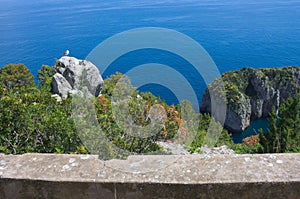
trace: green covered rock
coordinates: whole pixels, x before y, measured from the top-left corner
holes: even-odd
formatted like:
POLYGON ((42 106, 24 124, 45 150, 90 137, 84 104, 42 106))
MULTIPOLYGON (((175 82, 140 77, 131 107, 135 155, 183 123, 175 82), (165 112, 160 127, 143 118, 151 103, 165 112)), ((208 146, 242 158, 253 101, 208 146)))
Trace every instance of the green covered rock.
POLYGON ((265 68, 261 69, 245 68, 235 71, 224 73, 221 78, 217 78, 214 82, 209 85, 203 96, 200 110, 204 113, 211 113, 211 104, 210 95, 216 96, 227 105, 227 112, 224 126, 230 131, 234 133, 238 133, 243 131, 250 125, 250 121, 255 119, 267 117, 272 110, 272 106, 278 109, 279 105, 285 101, 288 97, 293 96, 300 91, 300 67, 290 67, 276 68, 265 68), (226 90, 219 89, 222 81, 226 90))

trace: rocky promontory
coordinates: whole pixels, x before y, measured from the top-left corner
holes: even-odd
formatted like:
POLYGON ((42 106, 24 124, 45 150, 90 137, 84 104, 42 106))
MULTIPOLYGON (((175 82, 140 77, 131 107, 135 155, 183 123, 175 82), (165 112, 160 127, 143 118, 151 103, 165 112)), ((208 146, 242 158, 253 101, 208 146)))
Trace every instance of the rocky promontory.
POLYGON ((103 80, 101 76, 97 67, 92 63, 86 60, 80 60, 76 58, 67 56, 63 56, 56 62, 55 66, 56 72, 52 80, 51 86, 53 95, 54 93, 65 99, 69 94, 74 94, 80 92, 84 93, 88 97, 95 96, 97 97, 100 93, 101 89, 103 85, 103 80))
POLYGON ((225 122, 224 125, 230 132, 239 133, 245 130, 250 124, 251 120, 267 117, 274 106, 277 110, 279 106, 289 97, 300 93, 300 67, 284 67, 282 68, 266 68, 262 69, 244 68, 240 70, 224 73, 221 78, 218 78, 210 84, 203 95, 202 102, 200 109, 202 113, 211 113, 211 100, 210 95, 214 95, 214 98, 218 98, 217 101, 223 101, 226 105, 227 109, 225 122), (221 89, 222 81, 225 89, 221 89))

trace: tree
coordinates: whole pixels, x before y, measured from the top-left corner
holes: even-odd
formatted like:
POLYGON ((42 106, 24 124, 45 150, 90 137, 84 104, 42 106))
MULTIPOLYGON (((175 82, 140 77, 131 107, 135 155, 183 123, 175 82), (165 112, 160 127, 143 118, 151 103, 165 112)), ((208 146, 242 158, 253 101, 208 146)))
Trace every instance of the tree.
POLYGON ((0 71, 0 81, 6 89, 10 89, 14 88, 25 87, 23 86, 31 87, 35 85, 34 82, 34 78, 29 69, 23 64, 8 64, 1 68, 0 71))
POLYGON ((271 153, 295 152, 300 152, 300 103, 299 96, 296 94, 294 98, 290 97, 279 107, 279 113, 278 115, 274 107, 272 111, 269 116, 269 131, 266 133, 260 132, 259 136, 260 140, 260 144, 264 147, 264 152, 271 153))
POLYGON ((280 146, 280 137, 278 129, 278 123, 279 117, 275 108, 274 106, 271 112, 270 112, 268 120, 269 124, 269 132, 265 134, 264 133, 260 133, 260 137, 261 143, 264 149, 264 152, 269 153, 277 153, 281 151, 280 146))
POLYGON ((300 102, 299 95, 295 95, 295 97, 293 98, 288 98, 284 104, 280 107, 281 118, 279 118, 279 129, 281 141, 281 147, 283 151, 295 151, 299 150, 300 146, 300 116, 299 118, 300 110, 300 102))
POLYGON ((55 72, 55 71, 54 67, 46 65, 42 65, 42 67, 39 71, 38 69, 38 77, 39 83, 43 86, 50 86, 51 81, 53 76, 54 76, 55 72))

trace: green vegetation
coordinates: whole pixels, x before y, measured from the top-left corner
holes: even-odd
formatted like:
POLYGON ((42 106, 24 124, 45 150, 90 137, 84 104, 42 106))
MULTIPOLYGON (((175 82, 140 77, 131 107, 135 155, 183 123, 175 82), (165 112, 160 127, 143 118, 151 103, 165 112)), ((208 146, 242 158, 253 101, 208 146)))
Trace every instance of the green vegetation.
MULTIPOLYGON (((83 144, 80 139, 95 133, 96 129, 92 129, 84 128, 83 137, 79 137, 72 117, 72 98, 64 99, 60 102, 51 97, 50 87, 51 77, 54 73, 53 67, 47 66, 43 66, 39 71, 38 76, 40 84, 38 88, 33 82, 33 77, 24 65, 13 65, 11 64, 0 69, 1 78, 0 99, 0 106, 1 110, 0 117, 0 151, 9 154, 20 154, 29 152, 52 153, 89 153, 89 151, 83 144)), ((106 79, 101 96, 89 100, 88 104, 94 106, 96 110, 97 120, 101 128, 105 133, 105 140, 99 140, 100 137, 94 138, 94 143, 88 143, 92 151, 99 150, 94 148, 103 145, 101 149, 107 158, 115 157, 114 150, 119 149, 129 153, 146 153, 156 151, 161 151, 161 147, 155 143, 158 140, 166 140, 174 138, 182 121, 177 107, 173 105, 169 106, 163 101, 150 93, 138 93, 138 91, 133 92, 131 100, 128 102, 129 106, 129 110, 136 125, 145 126, 150 123, 151 107, 155 105, 165 111, 164 117, 160 119, 161 125, 158 132, 147 138, 139 138, 133 134, 139 132, 125 132, 120 128, 112 111, 112 95, 116 84, 122 76, 119 72, 106 79), (113 144, 107 144, 105 145, 106 142, 113 144)), ((127 87, 119 83, 120 91, 126 92, 127 87)))
MULTIPOLYGON (((130 80, 119 73, 115 73, 105 80, 102 95, 84 102, 85 106, 91 106, 95 111, 97 124, 104 134, 98 133, 97 129, 93 127, 92 113, 86 113, 85 119, 89 122, 80 119, 75 126, 73 113, 74 107, 71 100, 77 100, 76 96, 58 101, 51 96, 50 88, 51 78, 55 71, 52 66, 43 66, 38 72, 39 87, 34 84, 33 77, 29 70, 22 64, 9 64, 0 69, 0 152, 8 154, 21 154, 30 152, 47 153, 90 153, 98 150, 102 159, 123 158, 130 154, 163 153, 161 147, 155 143, 159 141, 174 141, 184 145, 191 152, 200 152, 199 148, 204 144, 211 146, 227 145, 238 153, 300 152, 300 121, 299 114, 300 106, 298 97, 288 99, 280 108, 280 118, 274 111, 269 115, 270 131, 244 139, 243 144, 234 144, 229 133, 216 121, 207 114, 195 114, 189 101, 184 101, 179 105, 168 105, 161 99, 148 92, 140 93, 131 86, 130 80), (146 128, 141 128, 148 126, 152 121, 156 121, 157 125, 146 128), (120 110, 122 114, 114 115, 114 108, 120 110), (132 123, 128 126, 126 119, 129 115, 132 123), (160 117, 152 117, 156 112, 161 112, 160 117), (130 98, 126 100, 121 97, 130 94, 130 98), (111 96, 120 96, 117 101, 111 96), (219 131, 223 131, 220 136, 216 137, 219 131), (89 140, 83 144, 82 139, 89 140), (144 137, 135 135, 151 135, 144 137), (79 137, 77 131, 82 131, 79 137), (209 128, 210 133, 206 134, 209 128), (216 144, 213 140, 218 140, 216 144)), ((226 81, 226 96, 238 104, 240 96, 234 97, 238 90, 242 90, 251 94, 251 88, 247 87, 246 78, 237 71, 232 73, 226 73, 222 76, 226 81)), ((261 72, 262 77, 274 75, 271 69, 261 72)), ((283 78, 284 74, 279 73, 278 77, 283 78)))
POLYGON ((40 84, 48 89, 50 89, 50 85, 52 78, 55 73, 55 71, 54 67, 53 67, 46 65, 42 65, 42 67, 39 71, 38 69, 38 76, 39 84, 40 84))
POLYGON ((221 78, 217 78, 213 83, 209 85, 210 91, 217 93, 219 95, 227 98, 227 103, 233 106, 237 106, 242 103, 242 100, 246 98, 250 99, 257 97, 257 94, 253 87, 253 86, 250 82, 251 78, 259 78, 260 81, 264 82, 268 85, 278 89, 280 82, 289 81, 294 86, 300 90, 300 86, 297 80, 293 76, 295 72, 300 70, 300 68, 296 67, 288 66, 289 67, 277 68, 263 68, 261 69, 245 68, 235 71, 230 71, 223 74, 221 78), (222 85, 220 82, 223 81, 224 85, 224 90, 221 89, 220 85, 222 85))
POLYGON ((299 96, 297 95, 293 98, 288 98, 286 102, 280 106, 279 113, 280 115, 276 114, 275 108, 270 114, 269 121, 269 131, 265 134, 261 131, 259 135, 260 144, 261 144, 263 148, 263 152, 270 153, 298 152, 300 152, 300 103, 299 96))
POLYGON ((110 141, 117 146, 130 152, 139 153, 145 153, 158 150, 161 148, 155 143, 158 139, 164 140, 173 138, 177 131, 181 121, 179 112, 174 105, 168 106, 164 101, 148 92, 146 93, 140 93, 134 90, 130 93, 130 89, 135 89, 130 85, 130 80, 119 73, 116 73, 104 81, 104 87, 102 91, 102 95, 98 97, 96 105, 98 122, 104 130, 110 141), (159 120, 161 127, 153 129, 154 133, 145 131, 145 129, 137 128, 133 128, 132 126, 137 125, 143 127, 149 125, 151 119, 159 120), (124 103, 119 101, 115 103, 115 107, 112 107, 112 97, 113 93, 116 98, 116 95, 123 96, 128 94, 132 97, 124 103), (166 113, 161 118, 151 118, 151 107, 158 107, 166 113), (129 117, 130 114, 133 122, 129 128, 124 121, 129 117), (116 120, 116 116, 113 112, 114 108, 118 110, 118 124, 116 120), (128 107, 128 113, 121 114, 125 106, 128 107), (136 136, 145 134, 152 135, 146 138, 140 138, 141 136, 136 136), (123 131, 122 129, 127 129, 127 132, 123 131))
POLYGON ((71 111, 70 108, 70 99, 59 102, 52 98, 50 93, 38 89, 34 87, 23 87, 19 88, 6 89, 2 88, 0 90, 0 133, 0 152, 16 154, 31 152, 50 153, 75 153, 84 152, 76 148, 81 146, 80 141, 75 132, 73 121, 70 118, 71 111))
POLYGON ((204 144, 208 145, 210 147, 216 147, 224 145, 226 145, 231 148, 234 144, 232 139, 230 135, 226 129, 223 129, 222 125, 218 122, 213 119, 209 114, 200 114, 199 117, 200 117, 199 124, 199 128, 195 136, 192 141, 188 147, 189 151, 193 153, 194 152, 200 152, 201 154, 200 147, 204 144), (207 137, 207 133, 210 126, 210 128, 211 134, 219 133, 221 130, 221 135, 217 138, 213 137, 211 138, 207 137), (215 143, 211 141, 216 140, 218 141, 215 143))
POLYGON ((295 98, 288 98, 285 103, 282 104, 279 109, 279 113, 276 113, 275 109, 271 112, 268 119, 269 121, 269 132, 263 132, 261 128, 258 135, 252 136, 244 139, 242 144, 236 144, 231 147, 238 153, 277 153, 300 152, 300 104, 299 95, 295 95, 295 98))
MULTIPOLYGON (((217 78, 212 84, 208 85, 210 92, 214 95, 224 97, 229 108, 238 114, 243 114, 242 111, 245 105, 249 108, 249 100, 258 100, 259 96, 262 100, 267 100, 268 97, 263 97, 274 91, 279 90, 282 96, 291 95, 296 96, 300 89, 299 79, 296 74, 300 71, 299 67, 287 66, 289 67, 277 68, 265 68, 261 69, 245 68, 240 70, 227 72, 223 74, 221 78, 217 78), (221 89, 221 81, 223 81, 224 89, 221 89)), ((300 124, 299 117, 299 107, 297 108, 297 102, 292 99, 288 99, 279 109, 279 116, 273 111, 269 117, 270 128, 268 132, 260 132, 260 136, 253 136, 246 138, 242 144, 237 144, 230 146, 238 153, 261 153, 266 152, 270 153, 275 152, 299 152, 299 130, 296 130, 300 124)))
POLYGON ((18 88, 22 87, 27 86, 29 87, 34 86, 34 78, 30 71, 25 65, 21 64, 7 64, 9 65, 5 65, 0 71, 0 80, 2 87, 7 89, 18 88))

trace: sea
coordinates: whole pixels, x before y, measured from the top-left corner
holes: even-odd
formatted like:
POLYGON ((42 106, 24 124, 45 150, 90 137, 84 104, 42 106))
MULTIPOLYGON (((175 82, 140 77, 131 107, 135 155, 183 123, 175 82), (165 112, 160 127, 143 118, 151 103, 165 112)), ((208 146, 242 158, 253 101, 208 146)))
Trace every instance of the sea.
MULTIPOLYGON (((10 63, 24 63, 36 77, 38 71, 42 65, 54 65, 56 60, 60 58, 65 50, 70 49, 70 55, 84 60, 93 49, 104 41, 119 33, 133 29, 140 28, 154 27, 175 30, 191 38, 200 44, 210 56, 221 73, 248 67, 258 68, 267 67, 300 66, 300 0, 175 0, 112 0, 108 1, 98 0, 0 0, 0 67, 10 63)), ((189 68, 184 66, 190 64, 180 57, 172 53, 154 49, 145 49, 138 51, 130 52, 114 61, 106 71, 101 71, 103 79, 118 71, 124 73, 141 64, 158 63, 181 69, 184 76, 189 81, 196 92, 197 98, 200 102, 207 85, 201 77, 197 79, 193 76, 194 72, 189 68)), ((138 88, 143 91, 150 91, 164 99, 169 104, 178 103, 176 95, 167 87, 149 82, 149 83, 138 88)), ((236 142, 240 142, 246 136, 256 133, 258 127, 266 127, 265 122, 259 121, 251 125, 245 132, 234 137, 236 142)))

